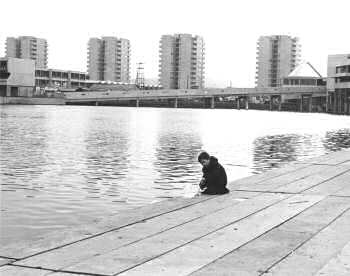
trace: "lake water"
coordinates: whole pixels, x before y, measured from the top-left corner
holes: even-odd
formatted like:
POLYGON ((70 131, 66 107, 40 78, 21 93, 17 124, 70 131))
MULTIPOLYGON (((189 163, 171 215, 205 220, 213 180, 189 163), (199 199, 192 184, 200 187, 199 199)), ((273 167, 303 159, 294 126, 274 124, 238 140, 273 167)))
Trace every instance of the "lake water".
POLYGON ((203 149, 216 156, 224 166, 230 181, 281 166, 289 162, 322 155, 328 152, 350 147, 350 117, 321 114, 236 110, 175 109, 77 106, 0 106, 1 132, 0 158, 1 208, 0 245, 45 234, 50 231, 92 222, 125 209, 177 196, 192 197, 197 191, 197 185, 201 175, 201 168, 197 161, 197 154, 203 149))

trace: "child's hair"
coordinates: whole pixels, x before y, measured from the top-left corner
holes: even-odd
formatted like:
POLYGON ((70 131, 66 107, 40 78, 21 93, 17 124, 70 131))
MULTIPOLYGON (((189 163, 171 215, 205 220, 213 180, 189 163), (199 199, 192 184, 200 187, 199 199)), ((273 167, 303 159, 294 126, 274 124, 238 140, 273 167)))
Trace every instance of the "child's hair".
POLYGON ((204 159, 209 159, 210 157, 210 156, 207 152, 203 151, 198 155, 198 162, 199 162, 204 159))

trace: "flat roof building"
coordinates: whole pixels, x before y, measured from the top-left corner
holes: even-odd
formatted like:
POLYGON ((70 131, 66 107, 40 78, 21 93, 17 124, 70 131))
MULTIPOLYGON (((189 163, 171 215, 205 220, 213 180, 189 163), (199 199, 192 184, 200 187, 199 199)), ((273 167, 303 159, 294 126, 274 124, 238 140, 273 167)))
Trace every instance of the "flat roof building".
POLYGON ((346 71, 342 72, 341 71, 340 67, 349 65, 350 63, 350 54, 337 54, 335 55, 330 55, 328 56, 327 65, 327 90, 333 92, 334 92, 336 88, 338 88, 340 83, 346 83, 347 72, 346 71))
POLYGON ((257 49, 256 86, 259 87, 278 87, 282 85, 282 79, 290 74, 300 62, 300 57, 301 47, 299 43, 299 39, 296 37, 292 37, 284 35, 275 35, 271 36, 261 36, 258 41, 257 49))
POLYGON ((36 68, 34 60, 5 57, 6 58, 0 58, 0 96, 25 97, 33 96, 34 90, 44 90, 48 88, 53 88, 57 90, 63 89, 86 88, 90 87, 94 83, 89 80, 87 73, 76 71, 52 69, 40 69, 36 68))
POLYGON ((160 54, 159 77, 159 82, 162 87, 166 89, 200 89, 204 88, 204 83, 205 79, 204 74, 204 41, 202 37, 198 36, 193 36, 189 34, 177 34, 173 35, 162 35, 160 42, 160 54))
POLYGON ((89 78, 87 73, 78 71, 63 70, 57 69, 35 69, 35 87, 45 88, 49 87, 54 88, 77 88, 82 87, 86 88, 86 87, 90 86, 89 78))
POLYGON ((0 58, 0 97, 13 96, 30 96, 32 95, 35 82, 34 75, 35 77, 35 61, 29 59, 7 58, 0 58))
POLYGON ((31 36, 21 36, 17 38, 11 37, 7 37, 6 42, 6 57, 10 57, 24 59, 29 59, 34 60, 37 68, 47 68, 48 53, 47 52, 47 43, 46 39, 38 38, 31 36))
POLYGON ((88 44, 88 73, 91 80, 112 81, 119 82, 123 82, 127 83, 130 82, 130 44, 129 40, 123 38, 111 37, 104 37, 100 38, 90 38, 88 44))
POLYGON ((350 54, 339 54, 335 55, 328 55, 327 72, 327 89, 329 100, 329 104, 330 108, 333 113, 342 114, 346 114, 350 115, 350 54))

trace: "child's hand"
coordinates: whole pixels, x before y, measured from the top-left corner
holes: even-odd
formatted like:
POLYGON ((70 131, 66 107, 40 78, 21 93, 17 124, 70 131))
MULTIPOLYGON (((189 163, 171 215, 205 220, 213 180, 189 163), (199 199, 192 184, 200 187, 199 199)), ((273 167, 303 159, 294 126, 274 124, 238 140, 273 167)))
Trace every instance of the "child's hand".
POLYGON ((201 189, 205 188, 205 180, 204 176, 201 180, 199 185, 201 189))

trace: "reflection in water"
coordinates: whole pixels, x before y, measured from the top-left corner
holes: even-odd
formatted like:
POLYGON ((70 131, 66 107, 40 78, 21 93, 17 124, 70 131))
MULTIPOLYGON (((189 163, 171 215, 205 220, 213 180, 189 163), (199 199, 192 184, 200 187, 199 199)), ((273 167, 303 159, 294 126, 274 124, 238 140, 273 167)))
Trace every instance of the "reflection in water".
POLYGON ((106 119, 101 114, 99 117, 90 119, 85 140, 86 146, 86 156, 83 161, 86 167, 81 173, 85 180, 86 185, 83 188, 86 194, 86 199, 104 198, 108 201, 123 202, 120 198, 121 194, 120 190, 121 186, 115 181, 123 182, 127 174, 129 161, 127 152, 128 150, 128 136, 126 131, 121 128, 119 124, 123 125, 124 121, 118 122, 112 121, 111 124, 106 124, 106 119))
POLYGON ((158 172, 158 176, 154 181, 153 187, 157 190, 158 198, 166 198, 176 196, 192 196, 198 189, 197 185, 200 178, 200 168, 197 162, 197 157, 198 153, 202 147, 201 139, 197 131, 192 131, 191 126, 197 123, 197 116, 187 116, 186 112, 180 115, 174 110, 163 110, 160 119, 160 129, 162 130, 158 135, 158 139, 156 149, 156 158, 153 165, 158 172))
POLYGON ((190 133, 179 136, 175 136, 169 133, 159 137, 159 143, 156 151, 157 159, 154 163, 155 168, 159 171, 159 176, 154 183, 156 188, 164 191, 162 197, 172 197, 175 189, 179 192, 175 194, 181 195, 193 192, 192 186, 193 184, 197 185, 200 178, 200 170, 197 164, 197 157, 198 153, 202 147, 199 137, 190 133))
POLYGON ((316 114, 288 113, 229 110, 206 110, 69 106, 0 106, 0 161, 1 205, 0 246, 18 240, 25 240, 31 237, 44 235, 49 231, 89 223, 125 209, 176 196, 192 196, 196 191, 201 172, 201 168, 197 161, 197 154, 203 148, 219 158, 219 162, 225 167, 229 180, 240 178, 278 166, 294 160, 301 160, 349 146, 350 132, 350 123, 347 117, 316 114))
POLYGON ((279 167, 287 162, 291 162, 297 160, 297 155, 296 148, 299 142, 301 136, 291 134, 289 135, 274 135, 257 138, 254 142, 254 150, 253 154, 254 166, 254 172, 257 173, 265 171, 272 168, 279 167))
MULTIPOLYGON (((1 109, 1 144, 8 146, 1 148, 1 155, 6 156, 6 166, 1 166, 1 171, 2 175, 10 177, 13 176, 19 176, 23 181, 23 183, 16 181, 16 177, 12 177, 9 181, 1 181, 2 185, 7 185, 10 191, 14 184, 17 190, 26 187, 26 182, 37 179, 44 171, 43 166, 46 162, 45 150, 47 147, 47 131, 46 126, 47 118, 42 115, 30 116, 25 112, 19 112, 15 115, 7 114, 1 109), (33 124, 33 122, 39 120, 42 124, 33 124), (21 121, 21 127, 18 126, 18 121, 21 121), (34 132, 38 134, 34 136, 30 134, 34 132)), ((27 187, 27 189, 35 189, 35 182, 33 186, 27 187)))
POLYGON ((329 151, 336 151, 343 148, 349 148, 350 146, 350 129, 339 129, 341 130, 327 132, 324 139, 323 140, 324 147, 329 151))
POLYGON ((115 180, 115 185, 119 186, 119 190, 121 194, 119 199, 130 206, 138 206, 155 201, 156 197, 151 188, 153 181, 157 174, 157 173, 152 164, 155 158, 155 149, 157 141, 158 126, 159 114, 156 109, 130 109, 126 108, 125 110, 130 112, 125 130, 127 134, 128 144, 127 156, 128 160, 128 166, 124 181, 115 180))
POLYGON ((254 169, 254 173, 259 173, 276 167, 280 167, 290 162, 300 160, 304 160, 315 156, 319 156, 328 152, 337 151, 341 149, 350 147, 350 129, 339 129, 341 130, 326 132, 324 137, 316 135, 301 134, 271 135, 257 138, 253 143, 254 147, 253 159, 254 163, 253 167, 254 169))

